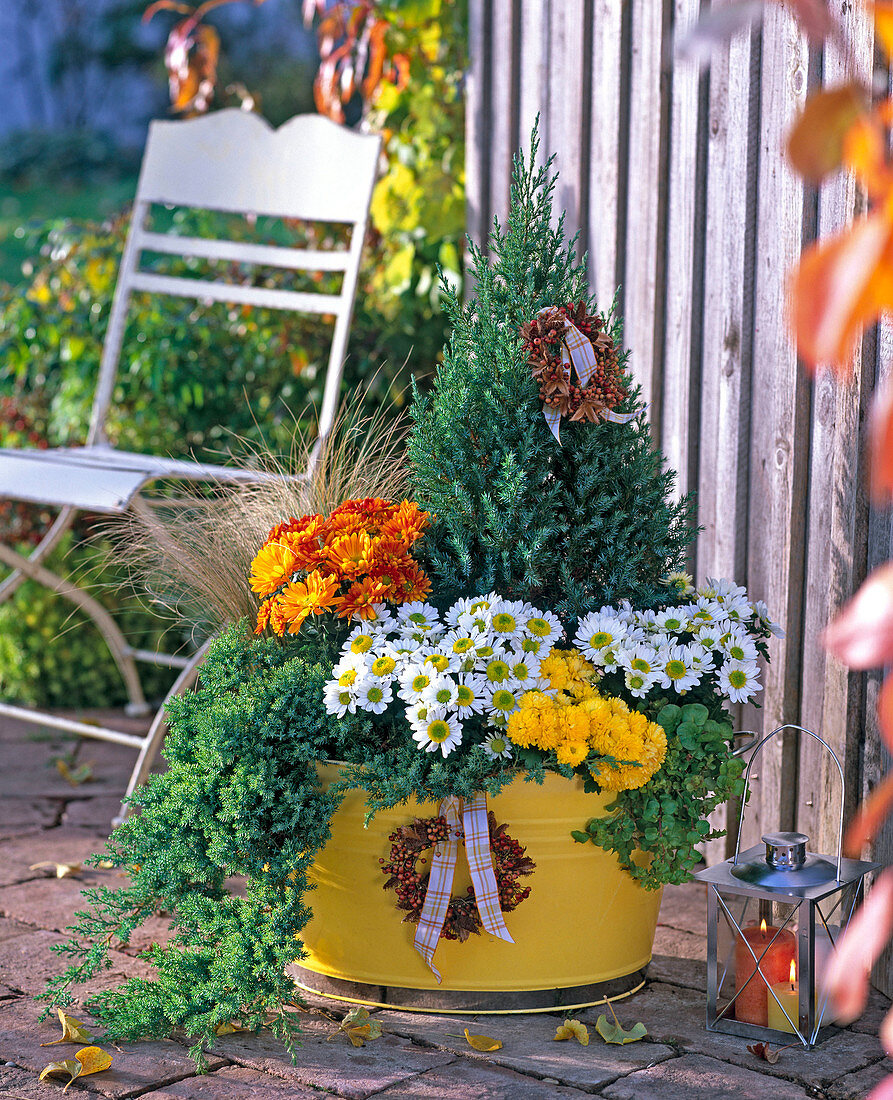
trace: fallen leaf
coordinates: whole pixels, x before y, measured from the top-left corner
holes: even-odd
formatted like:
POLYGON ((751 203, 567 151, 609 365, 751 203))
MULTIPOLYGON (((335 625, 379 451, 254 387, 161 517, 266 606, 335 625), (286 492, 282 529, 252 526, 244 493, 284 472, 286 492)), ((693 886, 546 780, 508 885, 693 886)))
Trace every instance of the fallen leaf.
POLYGON ((747 1050, 753 1054, 758 1058, 774 1065, 779 1060, 780 1050, 763 1043, 757 1043, 747 1046, 747 1050))
POLYGON ((485 1035, 477 1034, 471 1034, 466 1027, 464 1033, 467 1043, 474 1049, 481 1052, 492 1052, 501 1049, 503 1045, 502 1041, 485 1035))
POLYGON ((76 876, 82 869, 82 865, 78 863, 73 864, 59 863, 52 861, 42 861, 29 867, 29 870, 33 870, 45 868, 55 868, 55 877, 59 878, 72 877, 76 876))
POLYGON ((63 1030, 63 1034, 61 1038, 51 1042, 39 1044, 43 1047, 69 1042, 84 1042, 89 1041, 93 1038, 84 1025, 72 1017, 67 1015, 61 1008, 56 1008, 63 1030))
POLYGON ((329 1037, 330 1041, 342 1032, 346 1033, 353 1046, 358 1047, 364 1046, 366 1041, 372 1041, 381 1037, 382 1029, 379 1021, 371 1018, 369 1011, 364 1007, 360 1006, 353 1009, 345 1016, 336 1032, 329 1037))
POLYGON ((609 1023, 606 1016, 603 1014, 598 1017, 596 1024, 596 1031, 606 1042, 614 1044, 624 1044, 641 1040, 648 1034, 644 1024, 640 1022, 636 1023, 632 1029, 626 1030, 616 1021, 609 1023))
POLYGON ((589 1042, 589 1034, 587 1026, 580 1021, 573 1019, 567 1019, 557 1029, 554 1037, 554 1041, 562 1041, 574 1038, 583 1046, 588 1046, 589 1042))
POLYGON ((50 1076, 69 1076, 69 1080, 63 1089, 64 1093, 76 1078, 89 1075, 106 1070, 111 1066, 113 1060, 111 1055, 96 1046, 90 1046, 77 1051, 73 1059, 50 1063, 39 1075, 39 1082, 50 1076))
POLYGON ((220 1024, 215 1027, 215 1035, 222 1036, 249 1031, 249 1029, 237 1024, 232 1021, 227 1021, 220 1024))
POLYGON ((62 777, 71 785, 76 787, 93 779, 93 767, 92 762, 88 762, 74 769, 71 768, 66 760, 60 758, 56 760, 56 767, 62 777))

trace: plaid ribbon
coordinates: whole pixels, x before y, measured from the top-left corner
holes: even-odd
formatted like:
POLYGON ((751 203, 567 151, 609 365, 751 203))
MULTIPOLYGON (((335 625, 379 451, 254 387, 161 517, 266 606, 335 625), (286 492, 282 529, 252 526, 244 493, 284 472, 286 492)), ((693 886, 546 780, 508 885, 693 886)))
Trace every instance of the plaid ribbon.
POLYGON ((451 795, 440 804, 439 815, 445 818, 449 827, 449 839, 435 846, 425 899, 414 939, 415 948, 421 953, 439 983, 443 980, 433 961, 447 913, 458 855, 459 839, 464 832, 465 851, 475 895, 475 900, 484 928, 495 936, 508 942, 514 942, 506 927, 499 902, 498 889, 492 864, 486 796, 484 792, 478 792, 463 804, 461 799, 451 795), (461 813, 462 831, 458 828, 461 813))
MULTIPOLYGON (((589 339, 563 314, 555 306, 547 306, 538 311, 538 316, 548 315, 558 324, 564 324, 564 332, 561 350, 562 367, 566 378, 570 381, 572 368, 576 373, 580 386, 585 387, 589 382, 596 366, 596 358, 594 349, 589 339)), ((598 415, 601 419, 613 423, 624 424, 630 422, 638 413, 616 413, 609 409, 601 409, 598 415)), ((553 408, 543 407, 544 416, 549 427, 556 440, 560 443, 559 429, 561 414, 553 408)))

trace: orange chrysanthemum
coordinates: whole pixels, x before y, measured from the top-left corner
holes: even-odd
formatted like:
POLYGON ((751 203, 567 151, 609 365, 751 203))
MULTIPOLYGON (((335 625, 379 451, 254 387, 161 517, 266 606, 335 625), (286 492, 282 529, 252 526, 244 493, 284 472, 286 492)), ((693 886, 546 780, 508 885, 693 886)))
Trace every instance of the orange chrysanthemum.
POLYGON ((354 533, 366 530, 366 523, 363 517, 356 513, 343 513, 332 515, 326 523, 324 540, 331 542, 336 536, 354 533))
POLYGON ((399 540, 403 547, 409 547, 420 537, 429 525, 430 517, 427 512, 421 512, 415 502, 404 500, 395 510, 389 519, 382 525, 381 534, 383 538, 393 538, 399 540))
POLYGON ((250 581, 251 590, 263 597, 270 596, 291 577, 298 565, 298 558, 289 546, 278 541, 268 541, 258 552, 252 563, 250 581))
POLYGON ((295 555, 296 561, 299 568, 307 570, 312 569, 323 560, 325 555, 320 546, 320 541, 325 525, 324 519, 320 516, 308 517, 309 521, 302 530, 286 533, 281 540, 286 543, 295 555))
POLYGON ((298 633, 305 619, 311 614, 320 615, 333 606, 338 585, 335 579, 322 577, 317 573, 312 573, 307 576, 306 582, 299 582, 288 585, 278 598, 278 604, 282 619, 287 623, 289 632, 293 634, 298 633))
POLYGON ((383 603, 386 598, 386 591, 374 578, 366 578, 353 584, 345 595, 338 597, 333 601, 338 617, 345 618, 353 616, 366 620, 376 617, 376 610, 374 605, 383 603))
POLYGON ((261 605, 258 611, 256 627, 254 633, 259 635, 263 633, 270 621, 274 601, 270 599, 266 599, 261 605))
POLYGON ((357 533, 339 536, 326 549, 327 560, 346 578, 352 580, 369 571, 373 552, 373 542, 365 531, 357 533))
POLYGON ((407 563, 404 570, 403 587, 400 602, 411 602, 423 599, 431 590, 431 583, 426 573, 419 567, 415 561, 410 559, 407 563))

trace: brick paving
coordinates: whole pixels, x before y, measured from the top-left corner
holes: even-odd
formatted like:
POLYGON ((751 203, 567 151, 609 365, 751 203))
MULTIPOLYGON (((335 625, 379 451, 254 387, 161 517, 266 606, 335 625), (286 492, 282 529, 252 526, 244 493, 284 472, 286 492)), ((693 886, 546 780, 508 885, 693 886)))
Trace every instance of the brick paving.
MULTIPOLYGON (((590 1025, 590 1046, 551 1041, 561 1014, 463 1017, 377 1011, 385 1035, 362 1048, 352 1048, 344 1035, 329 1040, 345 1007, 313 997, 303 1020, 304 1035, 296 1066, 268 1033, 223 1036, 209 1055, 210 1073, 197 1076, 184 1044, 173 1039, 114 1048, 112 1069, 75 1083, 70 1089, 116 1100, 137 1096, 152 1100, 304 1100, 328 1095, 356 1100, 537 1100, 599 1096, 612 1100, 709 1100, 726 1096, 744 1100, 862 1100, 893 1068, 878 1042, 878 1028, 890 1002, 876 992, 860 1022, 837 1032, 813 1051, 786 1049, 774 1066, 758 1060, 746 1050, 747 1041, 707 1032, 704 1027, 705 974, 704 894, 697 884, 666 890, 646 988, 616 1007, 627 1027, 640 1019, 649 1030, 646 1040, 624 1046, 606 1046, 593 1031, 600 1008, 576 1013, 590 1025), (462 1036, 465 1026, 502 1039, 503 1049, 486 1055, 470 1050, 462 1036)), ((117 872, 92 869, 60 880, 51 869, 30 869, 42 861, 76 865, 102 846, 135 757, 131 750, 94 741, 85 741, 0 718, 0 1100, 36 1100, 61 1094, 62 1081, 37 1082, 37 1073, 50 1059, 72 1057, 75 1046, 40 1048, 58 1036, 57 1022, 36 1023, 42 1008, 31 999, 60 964, 50 947, 60 941, 85 885, 114 884, 117 872), (92 762, 93 779, 73 788, 54 765, 60 756, 77 765, 92 762)), ((112 952, 113 969, 76 994, 80 1002, 94 991, 149 972, 136 953, 164 935, 166 924, 159 916, 124 950, 112 952)), ((89 1023, 89 1014, 80 1007, 74 1014, 89 1023)))

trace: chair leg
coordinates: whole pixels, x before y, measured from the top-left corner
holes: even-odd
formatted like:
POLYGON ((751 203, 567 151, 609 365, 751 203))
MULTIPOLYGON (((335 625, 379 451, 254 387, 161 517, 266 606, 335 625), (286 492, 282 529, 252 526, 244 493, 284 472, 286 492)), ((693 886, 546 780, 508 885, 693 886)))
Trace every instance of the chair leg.
POLYGON ((17 570, 74 603, 95 623, 107 645, 123 679, 130 701, 126 711, 132 715, 147 714, 150 709, 144 697, 138 673, 131 649, 121 631, 106 608, 68 579, 59 576, 37 562, 23 556, 7 546, 0 544, 0 561, 17 570))
MULTIPOLYGON (((35 548, 29 555, 27 560, 33 563, 39 563, 54 548, 61 538, 72 527, 77 509, 70 507, 63 507, 49 529, 35 548)), ((19 568, 15 568, 12 573, 0 583, 0 604, 11 598, 18 587, 29 577, 19 568)))
POLYGON ((121 824, 127 817, 129 809, 126 803, 136 788, 145 782, 166 734, 168 726, 166 708, 171 699, 189 689, 197 678, 200 666, 210 646, 213 638, 202 645, 192 657, 188 666, 183 669, 159 708, 145 737, 125 794, 120 814, 112 820, 113 827, 121 824))

